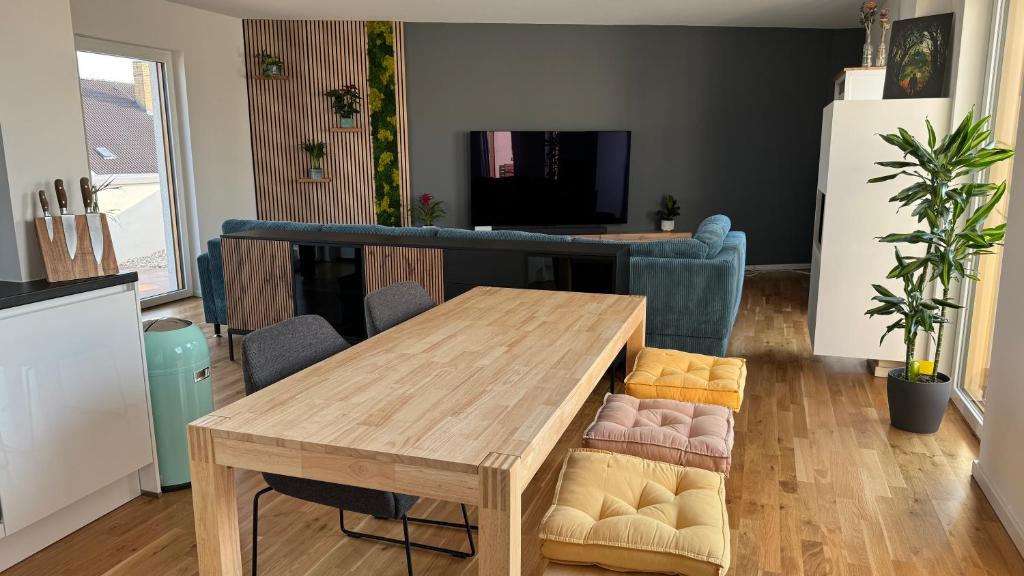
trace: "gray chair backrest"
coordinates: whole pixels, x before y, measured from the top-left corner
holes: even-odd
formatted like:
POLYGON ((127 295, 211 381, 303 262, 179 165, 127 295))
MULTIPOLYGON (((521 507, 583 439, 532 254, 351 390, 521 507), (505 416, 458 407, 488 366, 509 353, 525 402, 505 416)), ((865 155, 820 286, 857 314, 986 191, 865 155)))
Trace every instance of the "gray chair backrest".
POLYGON ((349 343, 342 338, 323 317, 312 315, 305 315, 289 319, 246 335, 242 344, 242 360, 243 376, 246 394, 251 394, 350 347, 349 343))
POLYGON ((367 295, 364 301, 367 335, 371 337, 414 317, 436 306, 435 302, 427 292, 416 282, 409 281, 395 284, 373 292, 367 295))

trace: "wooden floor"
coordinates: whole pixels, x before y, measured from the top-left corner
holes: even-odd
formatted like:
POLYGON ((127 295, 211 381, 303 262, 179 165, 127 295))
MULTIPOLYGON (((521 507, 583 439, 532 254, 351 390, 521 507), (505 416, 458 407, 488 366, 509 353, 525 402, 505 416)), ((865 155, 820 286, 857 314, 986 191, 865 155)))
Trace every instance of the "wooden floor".
MULTIPOLYGON (((811 357, 806 326, 807 276, 773 272, 748 278, 740 315, 729 353, 749 358, 746 400, 738 419, 733 468, 727 486, 732 542, 732 575, 1024 575, 1024 562, 969 473, 979 444, 953 407, 938 434, 920 437, 888 427, 884 380, 869 378, 864 361, 811 357)), ((190 493, 186 490, 154 498, 140 497, 9 570, 3 576, 195 575, 197 571, 190 493)), ((400 547, 347 539, 338 532, 336 511, 270 493, 262 499, 260 573, 267 575, 405 575, 404 555, 400 547)), ((589 423, 606 387, 599 387, 524 496, 524 574, 541 574, 545 569, 538 553, 537 525, 550 503, 561 457, 589 423)), ((227 360, 227 340, 211 338, 216 405, 221 406, 241 396, 241 368, 227 360)), ((418 551, 412 553, 417 575, 475 575, 476 563, 418 551)), ((237 477, 244 563, 249 568, 252 494, 263 484, 257 475, 240 470, 237 477)), ((464 545, 464 534, 456 530, 413 526, 413 539, 448 546, 464 545)), ((201 303, 195 299, 147 311, 145 316, 173 315, 202 320, 201 303)), ((459 508, 446 502, 420 501, 413 513, 456 521, 459 508)), ((400 536, 400 524, 363 517, 354 528, 400 536)), ((547 574, 594 574, 591 570, 552 567, 547 574)))

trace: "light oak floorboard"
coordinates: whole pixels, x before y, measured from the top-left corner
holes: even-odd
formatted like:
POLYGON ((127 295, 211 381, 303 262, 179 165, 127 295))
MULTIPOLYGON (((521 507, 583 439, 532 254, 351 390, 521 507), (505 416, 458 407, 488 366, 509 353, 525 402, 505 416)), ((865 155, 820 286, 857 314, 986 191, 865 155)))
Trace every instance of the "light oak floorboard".
MULTIPOLYGON (((729 352, 750 359, 745 405, 738 416, 733 468, 727 487, 733 554, 732 575, 1024 575, 1024 562, 969 474, 979 444, 952 405, 938 434, 920 437, 889 428, 883 379, 870 378, 864 361, 811 356, 806 326, 807 277, 789 273, 763 273, 747 279, 742 307, 729 352)), ((186 490, 156 498, 140 497, 8 570, 3 576, 49 576, 196 575, 197 571, 191 492, 186 490)), ((262 497, 260 574, 307 576, 336 575, 404 576, 404 553, 400 547, 344 538, 338 530, 336 511, 272 493, 262 497)), ((562 576, 610 576, 614 573, 583 567, 547 566, 539 554, 538 525, 551 501, 562 458, 590 422, 608 386, 600 384, 522 496, 523 574, 562 576)), ((204 324, 213 356, 215 404, 220 408, 243 395, 240 366, 227 360, 227 338, 212 338, 212 327, 204 324)), ((258 475, 243 470, 236 473, 243 569, 250 570, 251 495, 264 484, 258 475)), ((417 575, 476 575, 476 563, 414 550, 417 575)), ((465 546, 465 536, 460 531, 413 525, 414 539, 448 547, 465 546)), ((201 301, 194 299, 145 311, 146 318, 170 314, 202 322, 201 301)), ((457 505, 423 499, 413 514, 455 521, 460 519, 457 505)), ((401 524, 350 514, 352 528, 401 537, 401 524)))

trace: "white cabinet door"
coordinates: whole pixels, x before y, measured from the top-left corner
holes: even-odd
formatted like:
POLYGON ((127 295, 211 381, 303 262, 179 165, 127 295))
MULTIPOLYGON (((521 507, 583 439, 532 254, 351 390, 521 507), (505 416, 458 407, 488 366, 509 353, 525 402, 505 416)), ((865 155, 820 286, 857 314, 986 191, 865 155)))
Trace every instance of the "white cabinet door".
POLYGON ((0 503, 6 534, 12 533, 153 462, 146 385, 135 292, 128 285, 83 294, 0 312, 0 503))

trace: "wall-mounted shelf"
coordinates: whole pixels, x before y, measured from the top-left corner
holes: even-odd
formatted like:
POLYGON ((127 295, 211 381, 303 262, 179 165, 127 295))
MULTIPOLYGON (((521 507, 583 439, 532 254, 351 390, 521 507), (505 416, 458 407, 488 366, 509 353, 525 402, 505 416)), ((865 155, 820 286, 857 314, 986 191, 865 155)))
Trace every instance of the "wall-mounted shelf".
POLYGON ((289 76, 286 74, 274 76, 266 76, 261 74, 257 74, 251 77, 256 79, 271 80, 283 80, 288 79, 289 76))
POLYGON ((300 183, 327 183, 331 182, 331 178, 327 177, 317 179, 305 178, 299 178, 296 180, 300 183))
POLYGON ((362 128, 358 126, 353 127, 332 127, 328 130, 333 133, 341 133, 358 132, 362 130, 362 128))

